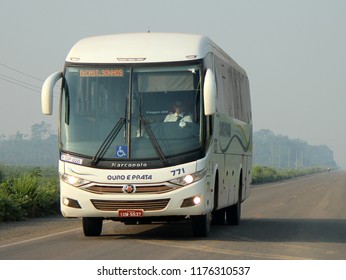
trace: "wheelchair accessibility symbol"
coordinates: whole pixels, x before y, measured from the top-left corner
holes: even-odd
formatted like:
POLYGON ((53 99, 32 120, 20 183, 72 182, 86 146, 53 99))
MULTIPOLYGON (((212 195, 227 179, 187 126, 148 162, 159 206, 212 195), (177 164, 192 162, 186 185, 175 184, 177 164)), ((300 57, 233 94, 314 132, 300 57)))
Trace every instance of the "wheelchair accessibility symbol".
POLYGON ((121 146, 116 146, 116 158, 125 158, 127 157, 128 147, 125 145, 121 146))

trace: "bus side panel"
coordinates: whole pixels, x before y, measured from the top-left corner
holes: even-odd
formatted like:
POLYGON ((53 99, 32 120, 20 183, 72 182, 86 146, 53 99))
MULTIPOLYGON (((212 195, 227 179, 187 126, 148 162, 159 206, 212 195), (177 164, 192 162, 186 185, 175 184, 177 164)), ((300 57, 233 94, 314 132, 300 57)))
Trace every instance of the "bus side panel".
POLYGON ((244 170, 244 189, 242 195, 242 200, 245 200, 250 194, 252 178, 252 156, 250 155, 249 154, 246 158, 246 170, 244 170))

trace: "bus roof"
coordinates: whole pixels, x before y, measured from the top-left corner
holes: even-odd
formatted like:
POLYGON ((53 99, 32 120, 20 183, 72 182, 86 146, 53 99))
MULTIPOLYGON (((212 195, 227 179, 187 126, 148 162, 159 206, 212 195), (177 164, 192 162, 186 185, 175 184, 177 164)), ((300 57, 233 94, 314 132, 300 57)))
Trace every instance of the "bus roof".
POLYGON ((119 34, 91 37, 83 39, 76 43, 72 48, 66 58, 66 62, 89 63, 140 63, 165 62, 186 61, 204 58, 206 54, 210 52, 217 53, 235 67, 242 72, 244 71, 239 65, 234 62, 231 58, 206 36, 192 34, 172 33, 129 33, 127 34, 119 34))

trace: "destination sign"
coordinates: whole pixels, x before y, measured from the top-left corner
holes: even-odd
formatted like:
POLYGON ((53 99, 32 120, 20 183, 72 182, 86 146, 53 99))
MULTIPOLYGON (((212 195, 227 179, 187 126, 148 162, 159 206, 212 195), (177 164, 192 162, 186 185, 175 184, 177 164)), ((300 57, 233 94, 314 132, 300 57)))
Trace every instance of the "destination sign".
POLYGON ((124 77, 124 70, 122 69, 118 69, 114 68, 116 69, 80 69, 79 71, 80 77, 124 77))

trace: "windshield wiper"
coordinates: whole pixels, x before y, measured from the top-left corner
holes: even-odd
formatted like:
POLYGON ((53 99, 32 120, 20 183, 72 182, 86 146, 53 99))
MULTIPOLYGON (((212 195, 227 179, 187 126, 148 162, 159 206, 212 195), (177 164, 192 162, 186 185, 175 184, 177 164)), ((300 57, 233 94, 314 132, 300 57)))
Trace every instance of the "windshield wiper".
POLYGON ((104 155, 105 153, 108 149, 111 144, 114 140, 125 123, 125 118, 120 118, 111 131, 102 143, 100 147, 95 155, 92 159, 91 163, 92 165, 96 165, 104 155))
POLYGON ((149 139, 153 146, 157 154, 160 158, 164 165, 167 165, 167 161, 163 152, 158 142, 151 129, 149 124, 144 116, 140 116, 139 118, 142 124, 143 122, 144 126, 144 127, 149 137, 149 139))

